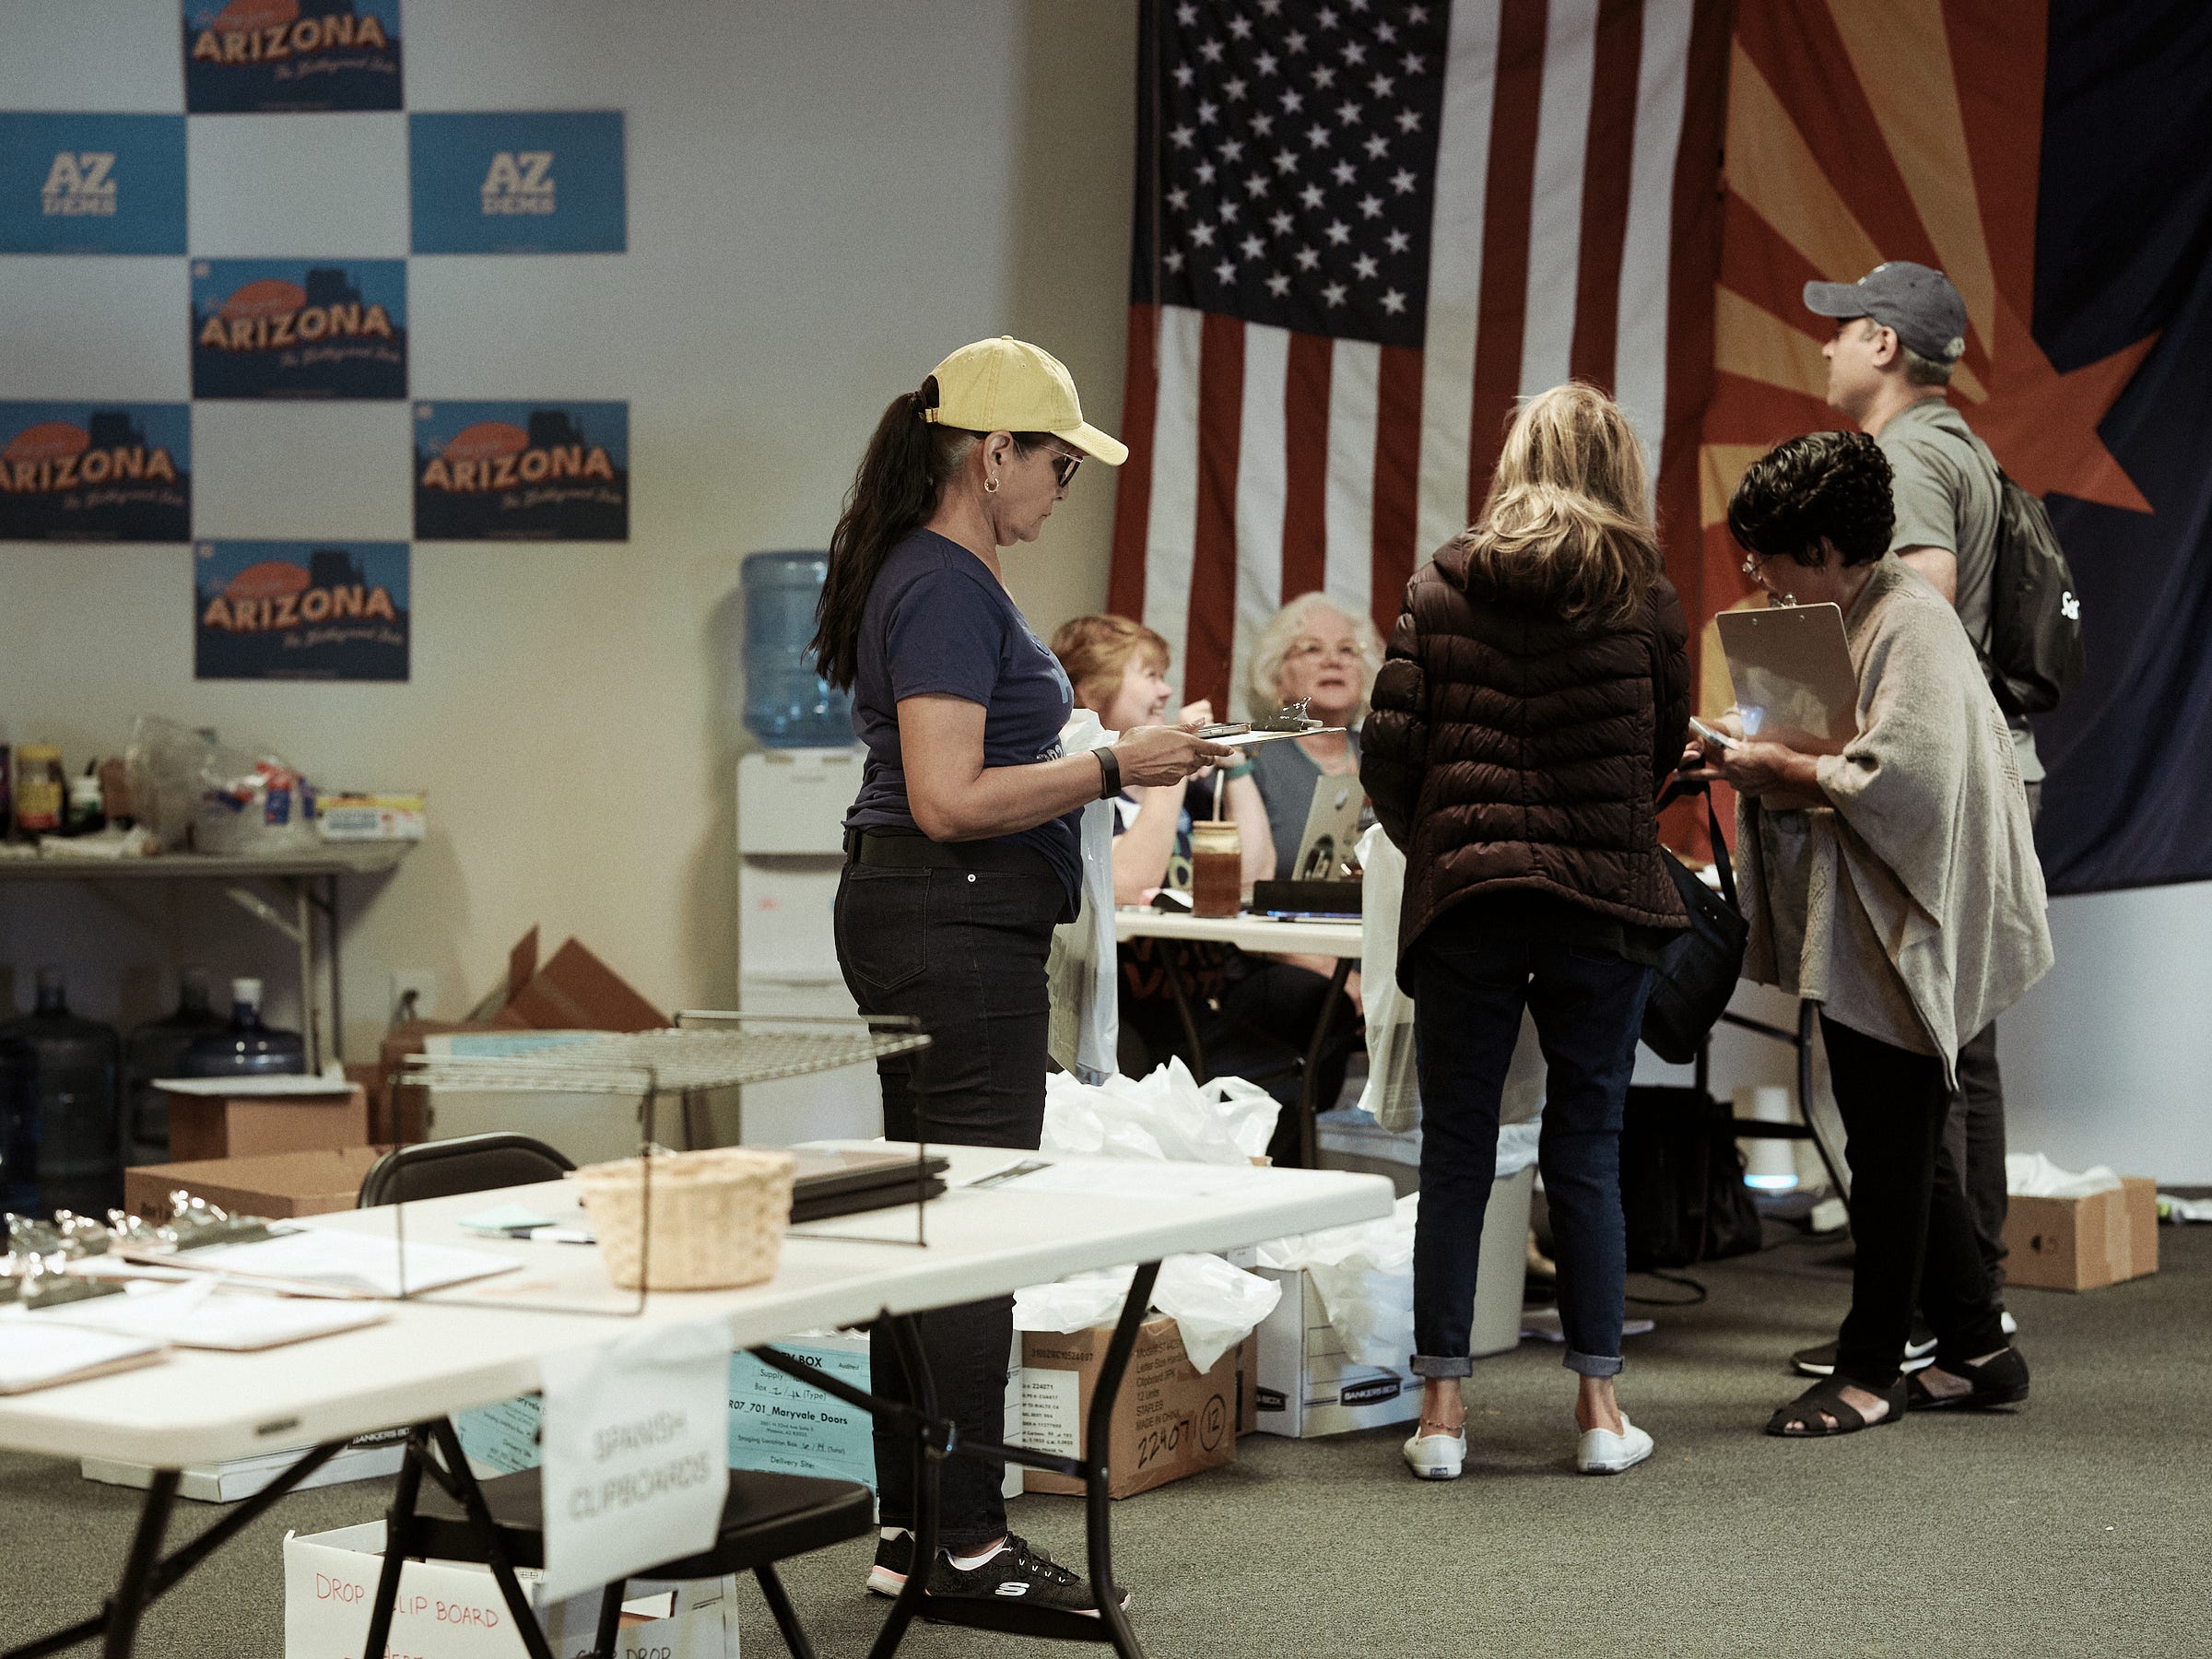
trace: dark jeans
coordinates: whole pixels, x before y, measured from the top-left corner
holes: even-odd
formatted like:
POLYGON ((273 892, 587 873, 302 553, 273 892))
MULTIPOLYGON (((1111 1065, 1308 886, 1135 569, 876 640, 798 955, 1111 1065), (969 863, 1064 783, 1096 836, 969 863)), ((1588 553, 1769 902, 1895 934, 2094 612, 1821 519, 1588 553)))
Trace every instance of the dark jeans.
POLYGON ((1594 1378, 1618 1374, 1625 1300, 1625 1232, 1619 1191, 1619 1134, 1652 971, 1605 951, 1454 926, 1449 913, 1430 928, 1414 959, 1415 1025, 1423 1120, 1420 1198, 1414 1253, 1415 1374, 1441 1379, 1471 1375, 1470 1330, 1484 1218, 1494 1182, 1502 1087, 1526 1007, 1534 1018, 1547 1064, 1547 1097, 1539 1141, 1539 1162, 1554 1227, 1567 1368, 1594 1378))
MULTIPOLYGON (((837 896, 835 927, 841 969, 861 1012, 919 1017, 935 1041, 928 1051, 877 1062, 887 1136, 912 1140, 924 1112, 929 1141, 1027 1149, 1039 1146, 1043 1115, 1048 1017, 1045 958, 1065 896, 1056 877, 945 869, 883 868, 847 864, 837 896)), ((996 1299, 924 1312, 915 1320, 942 1413, 956 1421, 962 1436, 1003 1441, 1005 1376, 1012 1336, 1012 1299, 996 1299)), ((1006 1533, 1002 1461, 962 1454, 941 1463, 941 1544, 956 1553, 973 1550, 1006 1533)), ((914 1519, 912 1441, 877 1425, 875 1444, 882 1523, 911 1527, 914 1519)), ((888 1399, 910 1400, 912 1393, 888 1334, 877 1329, 871 1341, 872 1389, 888 1399)))
MULTIPOLYGON (((1298 1110, 1303 1058, 1329 993, 1329 979, 1300 965, 1256 957, 1241 957, 1231 961, 1216 1007, 1194 1002, 1193 1012, 1209 1076, 1245 1077, 1262 1086, 1281 1106, 1268 1150, 1276 1167, 1297 1167, 1301 1160, 1298 1110)), ((1119 1007, 1124 1033, 1137 1053, 1128 1069, 1140 1076, 1176 1054, 1189 1061, 1187 1037, 1171 997, 1130 995, 1125 982, 1119 1007)), ((1346 992, 1338 991, 1330 1018, 1330 1033, 1316 1067, 1312 1097, 1318 1112, 1332 1109, 1344 1088, 1350 1055, 1359 1041, 1359 1014, 1346 992)))
MULTIPOLYGON (((2003 1238, 2007 1210, 2007 1189, 2005 1168, 2006 1143, 2003 1088, 1998 1058, 1996 1025, 1994 1020, 1962 1045, 1957 1056, 1957 1081, 1945 1134, 1947 1148, 1959 1177, 1987 1277, 1993 1306, 2003 1312, 2004 1262, 2008 1253, 2003 1238)), ((2041 782, 2025 784, 2031 823, 2040 814, 2041 782)))
POLYGON ((1823 1014, 1821 1025, 1853 1180, 1849 1208, 1855 1252, 1852 1303, 1840 1333, 1836 1376, 1878 1393, 1896 1382, 1916 1300, 1937 1338, 1937 1362, 1951 1371, 2006 1346, 1967 1202, 1943 1133, 1950 1106, 1940 1060, 1900 1048, 1840 1024, 1823 1014))

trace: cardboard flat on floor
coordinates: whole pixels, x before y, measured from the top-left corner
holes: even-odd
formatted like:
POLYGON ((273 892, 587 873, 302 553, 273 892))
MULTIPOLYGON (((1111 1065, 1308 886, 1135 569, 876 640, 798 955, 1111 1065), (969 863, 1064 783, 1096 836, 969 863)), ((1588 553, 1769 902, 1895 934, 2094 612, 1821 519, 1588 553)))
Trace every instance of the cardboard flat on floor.
POLYGON ((2009 1200, 2004 1237, 2009 1253, 2004 1268, 2008 1284, 2067 1290, 2093 1289, 2158 1271, 2156 1182, 2147 1177, 2122 1177, 2123 1186, 2079 1197, 2013 1195, 2009 1200))
MULTIPOLYGON (((1174 1320, 1162 1314, 1142 1325, 1114 1407, 1108 1451, 1111 1496, 1118 1500, 1235 1460, 1239 1349, 1227 1352, 1204 1374, 1191 1366, 1174 1320)), ((1073 1334, 1023 1333, 1022 1445, 1039 1451, 1082 1457, 1088 1409, 1113 1329, 1099 1327, 1073 1334)), ((1080 1494, 1085 1488, 1072 1477, 1031 1468, 1025 1472, 1028 1491, 1080 1494)))
POLYGON ((160 1224, 171 1218, 170 1194, 181 1188, 231 1214, 280 1219, 354 1209, 363 1178, 388 1148, 381 1146, 359 1146, 199 1161, 142 1166, 125 1171, 125 1208, 134 1214, 160 1224))
POLYGON ((258 1087, 255 1091, 218 1095, 162 1089, 169 1108, 171 1158, 177 1163, 250 1157, 265 1154, 363 1147, 370 1141, 366 1091, 358 1084, 332 1092, 323 1079, 302 1077, 303 1092, 276 1095, 258 1087))
MULTIPOLYGON (((263 1490, 306 1453, 304 1447, 182 1469, 177 1496, 196 1501, 226 1503, 239 1500, 263 1490)), ((395 1430, 362 1437, 335 1455, 296 1485, 296 1490, 381 1478, 397 1474, 404 1460, 406 1430, 395 1430)), ((150 1465, 88 1457, 79 1460, 84 1479, 146 1490, 154 1472, 150 1465)))

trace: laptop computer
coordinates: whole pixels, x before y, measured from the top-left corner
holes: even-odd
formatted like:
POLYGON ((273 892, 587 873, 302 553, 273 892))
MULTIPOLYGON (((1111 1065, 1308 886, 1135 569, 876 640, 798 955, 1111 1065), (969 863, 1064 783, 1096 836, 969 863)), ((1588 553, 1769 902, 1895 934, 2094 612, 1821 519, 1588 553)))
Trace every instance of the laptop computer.
POLYGON ((1332 880, 1340 878, 1344 862, 1350 857, 1359 837, 1359 821, 1365 803, 1364 790, 1357 775, 1324 775, 1317 779, 1291 875, 1294 880, 1332 880))

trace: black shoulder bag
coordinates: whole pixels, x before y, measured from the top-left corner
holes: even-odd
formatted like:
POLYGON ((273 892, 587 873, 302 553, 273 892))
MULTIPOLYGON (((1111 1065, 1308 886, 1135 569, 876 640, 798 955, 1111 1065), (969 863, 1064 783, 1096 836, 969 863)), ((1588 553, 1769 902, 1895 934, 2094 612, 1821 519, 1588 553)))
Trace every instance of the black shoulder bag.
POLYGON ((1707 785, 1676 782, 1661 795, 1656 810, 1692 792, 1705 795, 1719 892, 1711 889, 1665 847, 1658 849, 1689 916, 1689 927, 1666 945, 1655 971, 1641 1026, 1641 1040, 1663 1060, 1678 1065, 1691 1063, 1735 993, 1746 950, 1748 928, 1738 903, 1730 856, 1707 785))

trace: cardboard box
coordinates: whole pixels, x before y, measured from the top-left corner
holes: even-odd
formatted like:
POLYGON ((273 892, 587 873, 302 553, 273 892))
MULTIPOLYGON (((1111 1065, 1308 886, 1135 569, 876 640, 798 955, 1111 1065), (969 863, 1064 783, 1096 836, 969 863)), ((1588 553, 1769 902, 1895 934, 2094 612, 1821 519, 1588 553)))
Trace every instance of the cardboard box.
MULTIPOLYGON (((305 1454, 307 1448, 297 1448, 187 1467, 179 1472, 178 1497, 199 1501, 228 1503, 262 1491, 305 1454)), ((397 1429, 359 1437, 296 1485, 295 1491, 390 1477, 398 1473, 404 1461, 406 1430, 397 1429)), ((80 1460, 80 1474, 88 1480, 139 1489, 151 1486, 152 1466, 87 1456, 80 1460)))
POLYGON ((349 794, 324 795, 317 802, 316 833, 325 841, 422 841, 427 830, 426 801, 420 794, 349 794))
POLYGON ((274 1078, 194 1079, 190 1091, 163 1086, 170 1124, 169 1157, 177 1163, 253 1157, 265 1154, 364 1147, 370 1140, 366 1090, 361 1086, 310 1077, 274 1078))
POLYGON ((370 1085, 381 1107, 372 1127, 378 1140, 410 1143, 426 1138, 431 1125, 427 1089, 406 1081, 405 1062, 422 1052, 428 1036, 489 1030, 581 1029, 626 1032, 665 1028, 671 1021, 608 966, 571 936, 542 968, 538 964, 538 931, 534 926, 511 950, 505 984, 463 1021, 408 1021, 389 1030, 380 1049, 379 1078, 370 1085))
POLYGON ((388 1148, 379 1146, 279 1153, 255 1157, 143 1166, 126 1170, 124 1180, 125 1209, 159 1225, 171 1219, 170 1194, 180 1187, 232 1214, 277 1218, 332 1213, 354 1208, 363 1178, 388 1148))
MULTIPOLYGON (((356 1659, 365 1631, 381 1569, 385 1526, 379 1521, 311 1535, 285 1535, 285 1659, 356 1659)), ((408 1560, 402 1569, 389 1652, 414 1659, 520 1659, 525 1651, 504 1599, 486 1567, 439 1560, 408 1560)), ((672 1583, 630 1580, 615 1659, 740 1659, 735 1578, 672 1583)), ((600 1599, 598 1591, 548 1605, 536 1570, 516 1570, 557 1659, 582 1659, 592 1653, 600 1599)))
MULTIPOLYGON (((1238 1350, 1231 1349, 1203 1375, 1191 1365, 1173 1319, 1156 1315, 1141 1327, 1113 1412, 1108 1453, 1110 1495, 1118 1500, 1235 1460, 1238 1350)), ((1085 1455, 1084 1438, 1090 1399, 1113 1329, 1099 1327, 1073 1334, 1024 1333, 1021 1445, 1073 1458, 1085 1455)), ((1030 1468, 1024 1478, 1027 1491, 1079 1494, 1085 1488, 1075 1478, 1030 1468)))
POLYGON ((2073 1198, 2016 1195, 2009 1198, 2004 1238, 2009 1253, 2005 1271, 2009 1285, 2071 1290, 2092 1289, 2158 1271, 2156 1182, 2150 1178, 2123 1177, 2123 1187, 2073 1198))
POLYGON ((1421 1389, 1410 1371, 1361 1365, 1348 1357, 1309 1272, 1262 1267, 1254 1270, 1282 1285, 1281 1300, 1257 1329, 1256 1423, 1260 1431, 1294 1438, 1306 1438, 1412 1421, 1418 1418, 1421 1389))
MULTIPOLYGON (((854 1481, 874 1490, 877 1486, 871 1416, 739 1352, 731 1355, 728 1389, 730 1468, 771 1471, 854 1481)), ((540 1396, 533 1394, 458 1414, 455 1423, 465 1455, 488 1472, 511 1473, 539 1465, 540 1396)), ((860 1330, 814 1332, 773 1346, 843 1382, 866 1390, 870 1385, 868 1336, 860 1330)), ((1003 1440, 1016 1444, 1021 1418, 1021 1347, 1018 1333, 1006 1372, 1003 1440)), ((1023 1491, 1021 1465, 1009 1465, 1001 1492, 1010 1498, 1023 1491)))

